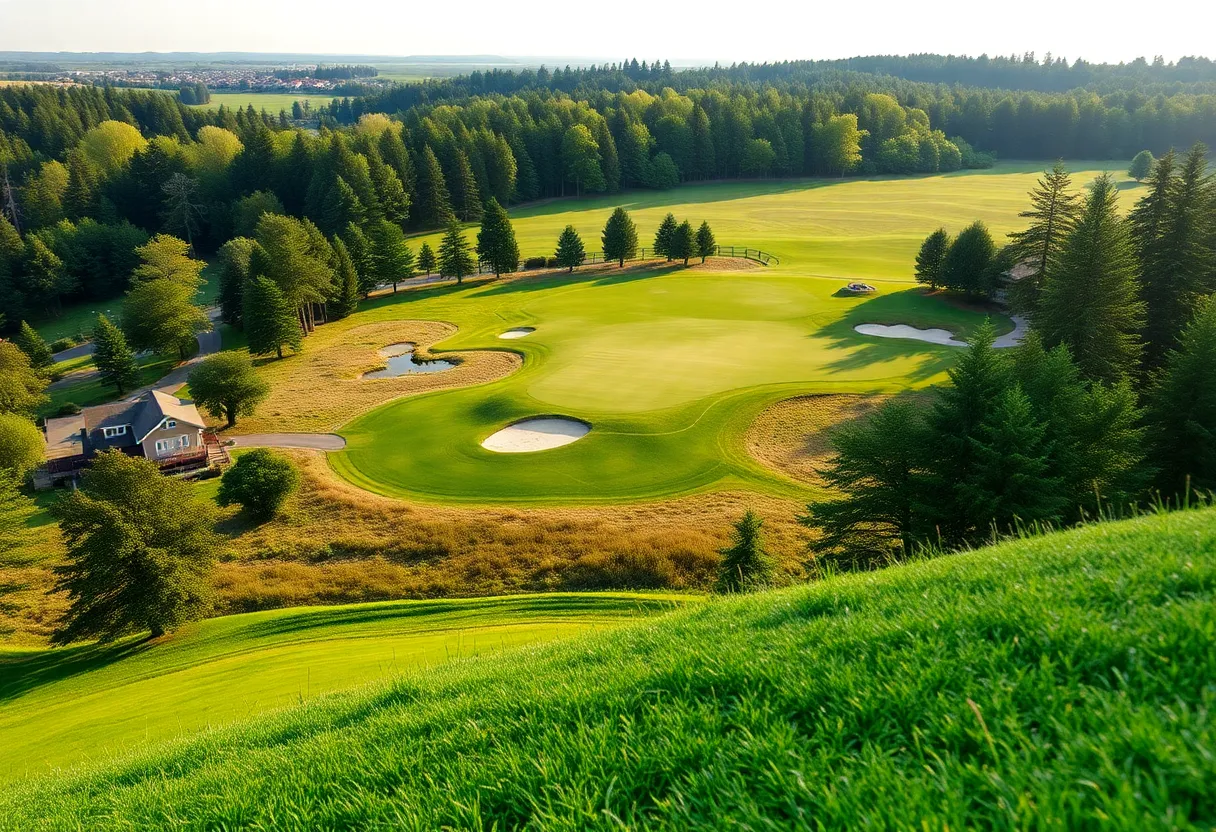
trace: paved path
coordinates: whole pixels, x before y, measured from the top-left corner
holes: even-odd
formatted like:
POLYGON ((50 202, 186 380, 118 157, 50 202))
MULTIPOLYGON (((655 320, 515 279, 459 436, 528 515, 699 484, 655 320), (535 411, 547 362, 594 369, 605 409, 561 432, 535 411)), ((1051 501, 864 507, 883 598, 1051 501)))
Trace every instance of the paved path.
POLYGON ((1003 348, 1014 347, 1020 344, 1024 338, 1029 327, 1028 320, 1024 317, 1016 315, 1010 316, 1016 327, 1010 332, 996 338, 993 344, 994 348, 1003 348))
POLYGON ((329 451, 342 450, 346 444, 343 438, 335 434, 295 433, 269 433, 267 434, 253 434, 233 437, 231 441, 235 447, 254 447, 299 448, 329 451))
POLYGON ((198 352, 194 357, 179 365, 152 385, 142 387, 134 391, 125 398, 129 400, 137 399, 153 389, 171 393, 186 382, 195 365, 208 355, 219 351, 221 344, 221 338, 219 332, 215 330, 197 334, 198 352))
POLYGON ((54 354, 53 358, 56 363, 67 361, 86 355, 92 354, 95 348, 91 341, 70 348, 54 354))

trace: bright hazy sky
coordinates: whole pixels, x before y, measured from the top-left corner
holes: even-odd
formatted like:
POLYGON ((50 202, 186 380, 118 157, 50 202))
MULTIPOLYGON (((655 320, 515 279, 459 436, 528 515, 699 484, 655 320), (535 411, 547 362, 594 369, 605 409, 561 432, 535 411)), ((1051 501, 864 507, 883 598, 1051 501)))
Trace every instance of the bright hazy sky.
POLYGON ((1023 0, 999 2, 968 0, 876 0, 845 2, 749 0, 648 0, 497 0, 353 0, 0 0, 0 50, 49 51, 237 51, 400 56, 493 54, 515 56, 549 55, 732 62, 919 52, 996 55, 1028 52, 1111 62, 1161 54, 1167 58, 1216 53, 1216 3, 1211 0, 1171 0, 1163 5, 1123 0, 1023 0))

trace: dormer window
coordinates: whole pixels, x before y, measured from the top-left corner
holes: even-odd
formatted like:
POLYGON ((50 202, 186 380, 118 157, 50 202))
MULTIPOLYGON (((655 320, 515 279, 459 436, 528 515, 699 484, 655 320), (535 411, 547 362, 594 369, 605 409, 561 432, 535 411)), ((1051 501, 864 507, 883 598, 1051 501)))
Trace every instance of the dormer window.
POLYGON ((171 429, 177 427, 177 421, 172 419, 166 419, 163 425, 163 429, 171 429))
POLYGON ((104 438, 109 439, 124 435, 128 432, 128 425, 117 425, 119 426, 105 427, 103 429, 103 434, 104 438))

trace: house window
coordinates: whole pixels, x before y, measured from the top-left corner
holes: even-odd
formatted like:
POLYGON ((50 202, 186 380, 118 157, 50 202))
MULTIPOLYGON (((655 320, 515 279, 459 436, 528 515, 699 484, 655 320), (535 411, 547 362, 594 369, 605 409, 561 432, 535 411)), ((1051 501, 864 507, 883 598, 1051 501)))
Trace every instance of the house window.
POLYGON ((182 435, 180 438, 180 445, 183 449, 190 446, 190 439, 189 435, 182 435))
POLYGON ((181 446, 181 441, 183 437, 156 440, 155 446, 158 457, 170 454, 177 451, 181 446))
POLYGON ((176 420, 171 419, 167 419, 163 426, 165 429, 169 429, 176 428, 177 424, 176 420))
POLYGON ((103 428, 103 434, 104 438, 108 439, 127 434, 128 426, 126 425, 118 425, 120 426, 106 427, 103 428))

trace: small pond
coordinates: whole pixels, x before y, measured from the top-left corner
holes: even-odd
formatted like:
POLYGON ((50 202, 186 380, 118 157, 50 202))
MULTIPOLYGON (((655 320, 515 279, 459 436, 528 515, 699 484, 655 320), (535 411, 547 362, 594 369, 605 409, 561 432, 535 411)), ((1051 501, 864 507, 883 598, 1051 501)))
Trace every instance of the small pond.
POLYGON ((379 350, 379 354, 387 360, 387 366, 383 369, 365 373, 362 378, 369 379, 390 378, 413 374, 426 374, 440 372, 455 368, 458 363, 442 359, 418 360, 414 354, 416 344, 405 342, 389 345, 379 350))

